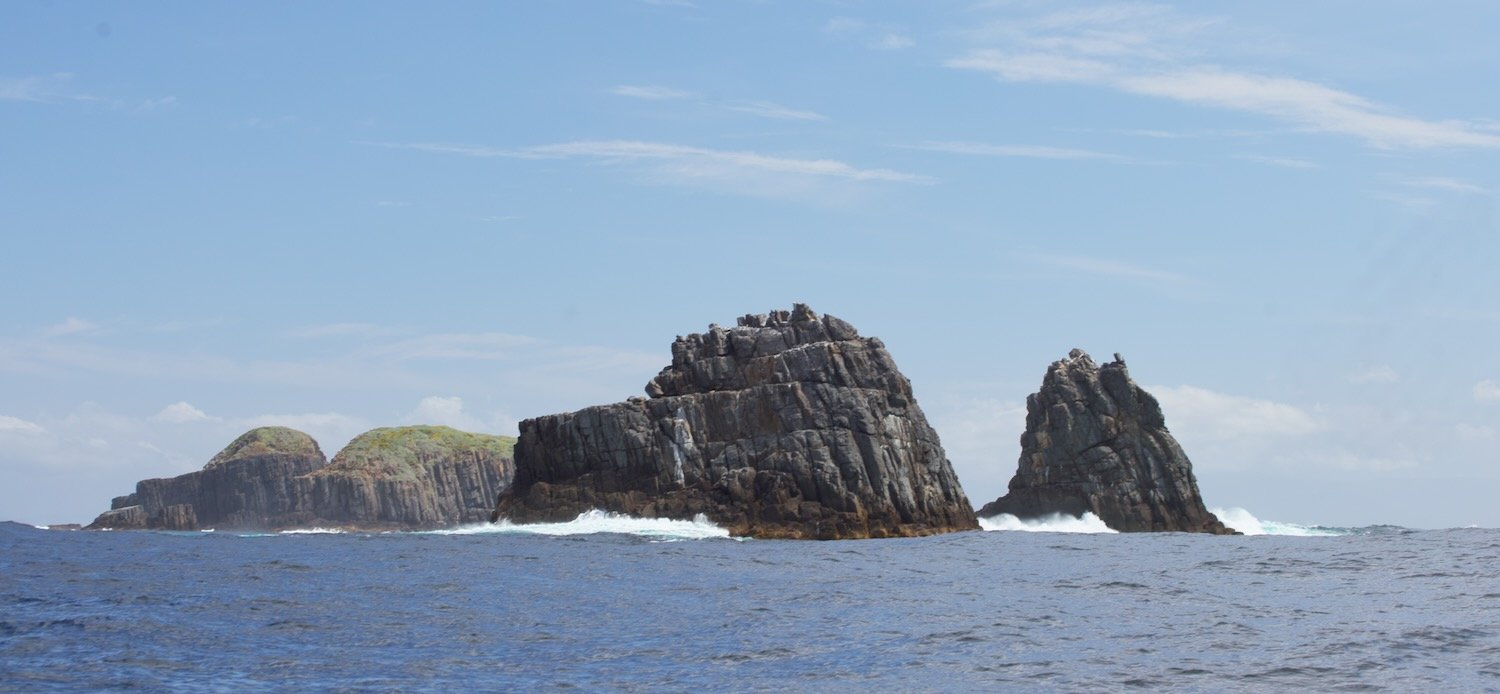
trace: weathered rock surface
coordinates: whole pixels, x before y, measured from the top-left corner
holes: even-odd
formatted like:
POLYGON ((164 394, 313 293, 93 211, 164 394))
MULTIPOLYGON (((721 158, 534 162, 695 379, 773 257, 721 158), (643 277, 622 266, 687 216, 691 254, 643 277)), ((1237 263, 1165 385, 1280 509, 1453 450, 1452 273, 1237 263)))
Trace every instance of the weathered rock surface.
POLYGON ((1176 531, 1233 534, 1203 504, 1189 459, 1167 429, 1158 400, 1132 382, 1122 358, 1100 366, 1077 348, 1066 358, 1050 365, 1040 390, 1027 398, 1028 413, 1018 470, 1008 485, 1010 492, 978 511, 983 518, 1005 513, 1027 519, 1061 513, 1078 516, 1091 511, 1115 531, 1176 531))
POLYGON ((282 427, 257 428, 239 437, 199 471, 167 479, 149 479, 138 482, 135 494, 114 498, 112 510, 100 515, 89 528, 192 530, 203 526, 224 529, 266 529, 323 525, 372 528, 431 528, 486 520, 498 493, 508 485, 514 473, 512 454, 515 438, 462 432, 445 427, 417 426, 373 430, 356 438, 329 463, 314 440, 303 433, 282 427))
POLYGON ((523 421, 517 447, 515 484, 497 500, 494 516, 519 522, 564 521, 593 508, 645 517, 691 518, 700 513, 739 536, 828 539, 924 535, 977 528, 976 518, 931 427, 880 339, 861 337, 849 323, 798 304, 793 310, 741 317, 736 328, 713 326, 705 333, 679 337, 672 346, 672 363, 647 384, 645 398, 523 421))
POLYGON ((410 426, 370 430, 352 441, 325 467, 297 481, 309 501, 307 509, 313 515, 302 523, 324 522, 365 527, 393 526, 414 528, 485 522, 499 493, 509 486, 515 470, 513 459, 515 438, 459 431, 445 426, 410 426))
POLYGON ((90 527, 168 527, 164 525, 150 525, 150 520, 161 516, 159 523, 171 525, 171 529, 195 529, 196 525, 219 528, 268 528, 298 509, 300 501, 294 478, 326 466, 327 461, 316 442, 305 433, 284 427, 261 427, 244 433, 208 462, 202 470, 171 478, 147 479, 138 483, 134 494, 115 498, 111 504, 114 511, 139 505, 148 522, 138 526, 121 526, 109 512, 100 516, 90 527), (181 509, 162 516, 166 507, 186 505, 191 514, 181 509), (181 527, 190 516, 195 520, 194 527, 181 527))

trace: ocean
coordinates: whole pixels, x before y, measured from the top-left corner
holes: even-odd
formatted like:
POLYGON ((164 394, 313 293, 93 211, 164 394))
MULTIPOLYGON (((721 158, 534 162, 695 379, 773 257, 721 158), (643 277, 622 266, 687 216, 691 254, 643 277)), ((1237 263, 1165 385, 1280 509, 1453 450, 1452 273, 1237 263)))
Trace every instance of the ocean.
POLYGON ((1240 523, 1264 534, 1237 537, 1086 532, 1104 529, 1088 519, 1026 525, 1012 519, 986 521, 988 530, 923 538, 824 542, 735 540, 707 522, 633 520, 591 513, 571 523, 535 526, 482 526, 427 533, 68 532, 7 523, 0 528, 0 685, 6 691, 153 690, 364 690, 851 691, 1100 690, 1262 691, 1283 690, 1500 691, 1500 529, 1313 528, 1263 522, 1240 510, 1240 523))

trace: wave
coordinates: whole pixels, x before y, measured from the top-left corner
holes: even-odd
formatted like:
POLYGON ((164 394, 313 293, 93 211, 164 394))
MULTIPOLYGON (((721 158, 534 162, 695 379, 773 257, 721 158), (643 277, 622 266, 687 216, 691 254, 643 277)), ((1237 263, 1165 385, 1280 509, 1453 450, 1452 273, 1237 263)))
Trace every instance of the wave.
POLYGON ((277 535, 323 534, 344 534, 346 530, 335 528, 313 527, 309 528, 296 528, 277 531, 277 535))
POLYGON ((1039 518, 1023 520, 1011 514, 1001 514, 988 518, 979 518, 980 527, 986 531, 1060 532, 1067 533, 1117 533, 1091 512, 1086 512, 1080 517, 1058 513, 1039 518))
POLYGON ((1302 536, 1303 537, 1365 535, 1395 532, 1407 532, 1408 530, 1399 526, 1381 525, 1361 527, 1340 527, 1297 524, 1259 519, 1244 508, 1231 507, 1210 509, 1224 524, 1246 535, 1302 536))
POLYGON ((604 534, 620 534, 636 536, 658 541, 675 541, 731 538, 729 531, 713 524, 702 513, 689 520, 680 520, 653 518, 642 518, 597 510, 583 512, 573 521, 554 523, 515 524, 507 520, 492 524, 478 524, 428 531, 423 534, 453 535, 516 534, 523 535, 566 536, 604 534))

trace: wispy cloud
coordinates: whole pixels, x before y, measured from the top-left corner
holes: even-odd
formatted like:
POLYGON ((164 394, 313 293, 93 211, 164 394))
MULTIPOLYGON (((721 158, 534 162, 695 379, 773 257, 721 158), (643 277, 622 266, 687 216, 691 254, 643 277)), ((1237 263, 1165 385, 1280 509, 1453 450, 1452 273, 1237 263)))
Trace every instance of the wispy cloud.
POLYGON ((44 335, 53 337, 86 333, 94 331, 99 327, 94 324, 89 322, 75 317, 69 317, 61 323, 50 326, 43 331, 44 335))
POLYGON ((690 101, 704 106, 778 120, 823 121, 830 120, 827 116, 816 112, 788 107, 771 101, 740 99, 722 99, 706 97, 695 92, 657 85, 619 85, 610 89, 609 93, 620 96, 655 101, 690 101))
POLYGON ((37 75, 21 77, 0 77, 0 101, 15 101, 48 104, 74 103, 103 105, 111 107, 147 111, 168 107, 177 103, 177 98, 172 96, 138 99, 121 99, 101 96, 83 91, 74 85, 74 74, 64 72, 47 75, 37 75))
POLYGON ((915 45, 915 41, 909 36, 900 33, 888 32, 870 43, 871 47, 880 50, 885 50, 889 51, 906 49, 915 45))
POLYGON ((594 159, 606 161, 630 161, 657 162, 675 165, 675 172, 685 176, 722 176, 737 171, 748 171, 865 181, 909 183, 932 183, 931 177, 885 169, 864 169, 833 159, 808 159, 772 156, 748 151, 722 150, 656 142, 621 140, 579 141, 512 149, 477 146, 414 143, 365 142, 361 144, 390 148, 478 157, 530 159, 594 159))
POLYGON ((679 100, 698 99, 698 95, 692 92, 662 86, 650 85, 618 85, 609 90, 611 94, 632 98, 651 100, 679 100))
POLYGON ((1440 190, 1459 193, 1484 195, 1491 192, 1482 186, 1458 179, 1445 177, 1419 177, 1403 179, 1402 184, 1410 187, 1426 189, 1440 190))
POLYGON ((1313 169, 1320 168, 1317 163, 1306 160, 1293 158, 1248 154, 1235 155, 1235 158, 1265 165, 1297 169, 1313 169))
POLYGON ((220 421, 220 417, 211 417, 200 409, 185 401, 180 401, 164 408, 152 417, 152 421, 177 424, 207 421, 220 421))
POLYGON ((28 434, 37 434, 44 433, 45 429, 38 424, 12 416, 0 415, 0 433, 8 433, 10 432, 28 434))
POLYGON ((330 323, 326 324, 309 326, 292 330, 288 333, 289 337, 305 339, 351 336, 369 336, 391 334, 391 329, 367 323, 330 323))
POLYGON ((1475 384, 1472 389, 1472 395, 1475 401, 1481 403, 1500 402, 1500 385, 1492 380, 1486 379, 1475 384))
POLYGON ((1400 375, 1394 368, 1388 365, 1383 365, 1364 370, 1349 377, 1350 382, 1356 384, 1376 384, 1395 383, 1400 380, 1400 375))
POLYGON ((1294 77, 1233 70, 1199 62, 1198 55, 1211 47, 1207 41, 1188 47, 1179 45, 1220 21, 1185 17, 1162 5, 1116 4, 1069 10, 1023 20, 992 23, 969 33, 980 45, 945 62, 950 68, 983 72, 1005 82, 1041 82, 1092 85, 1189 104, 1253 114, 1289 124, 1306 131, 1354 136, 1377 148, 1500 148, 1500 135, 1483 123, 1454 120, 1431 120, 1403 114, 1387 106, 1346 91, 1294 77))
POLYGON ((1000 145, 972 142, 950 141, 944 142, 940 141, 907 146, 904 148, 965 155, 999 157, 1013 157, 1070 160, 1100 160, 1120 162, 1132 161, 1129 157, 1108 153, 1089 150, 1031 145, 1000 145))
POLYGON ((1028 253, 1021 256, 1026 261, 1069 271, 1095 275, 1145 280, 1176 284, 1186 284, 1196 282, 1193 278, 1185 275, 1153 269, 1113 259, 1063 255, 1028 253))

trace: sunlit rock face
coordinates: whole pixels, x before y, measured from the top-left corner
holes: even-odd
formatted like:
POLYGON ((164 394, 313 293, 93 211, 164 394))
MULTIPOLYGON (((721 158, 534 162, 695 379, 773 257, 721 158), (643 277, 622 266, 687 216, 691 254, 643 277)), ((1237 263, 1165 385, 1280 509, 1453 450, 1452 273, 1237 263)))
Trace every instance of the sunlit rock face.
POLYGON ((691 518, 699 513, 740 536, 821 539, 914 536, 977 528, 977 521, 935 434, 880 339, 860 336, 852 325, 799 304, 793 310, 743 316, 732 329, 711 325, 706 333, 678 337, 672 346, 672 362, 645 386, 648 397, 526 420, 516 447, 516 483, 500 497, 494 516, 520 522, 568 520, 592 508, 647 517, 691 518))
POLYGON ((1023 518, 1038 518, 1060 513, 1078 516, 1090 511, 1118 531, 1175 531, 1232 534, 1203 504, 1189 459, 1167 429, 1159 402, 1133 382, 1121 357, 1100 367, 1083 351, 1074 349, 1067 358, 1051 364, 1038 391, 1027 398, 1028 411, 1019 464, 1007 494, 981 508, 979 516, 990 517, 1004 513, 1023 518))

